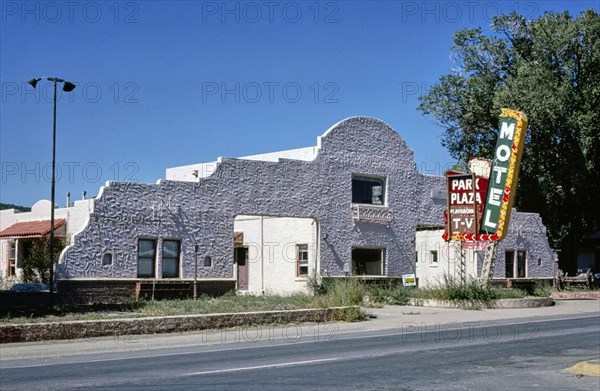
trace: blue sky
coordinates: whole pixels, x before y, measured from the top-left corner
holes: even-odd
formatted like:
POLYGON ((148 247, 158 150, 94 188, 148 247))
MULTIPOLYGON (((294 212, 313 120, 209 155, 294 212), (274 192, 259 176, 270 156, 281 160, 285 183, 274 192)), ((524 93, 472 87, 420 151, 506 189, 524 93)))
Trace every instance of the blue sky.
POLYGON ((111 1, 43 2, 1 1, 0 48, 0 79, 2 87, 0 114, 0 202, 30 206, 37 200, 50 197, 50 170, 52 135, 52 83, 42 81, 35 91, 25 82, 33 77, 58 76, 79 85, 71 94, 59 93, 57 131, 57 201, 62 207, 67 191, 77 200, 83 190, 93 197, 107 180, 132 180, 152 183, 165 176, 165 168, 214 160, 219 156, 234 157, 314 145, 317 137, 338 121, 351 116, 364 115, 380 118, 395 128, 413 150, 420 171, 439 175, 453 161, 440 144, 442 129, 430 118, 424 117, 416 110, 418 97, 454 66, 449 57, 453 32, 463 28, 480 26, 488 31, 492 15, 517 11, 533 19, 547 11, 570 11, 573 16, 588 8, 599 8, 597 1, 264 1, 249 2, 224 1, 111 1))

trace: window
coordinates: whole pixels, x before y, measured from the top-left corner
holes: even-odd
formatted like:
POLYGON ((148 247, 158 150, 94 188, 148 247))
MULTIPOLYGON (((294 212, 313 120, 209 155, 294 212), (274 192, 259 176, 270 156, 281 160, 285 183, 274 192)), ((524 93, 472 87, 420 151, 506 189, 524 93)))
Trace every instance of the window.
POLYGON ((512 250, 506 250, 505 253, 505 277, 508 278, 513 278, 514 276, 514 251, 512 250))
POLYGON ((526 251, 524 250, 520 250, 518 251, 517 252, 517 278, 525 278, 526 276, 526 251))
POLYGON ((301 245, 297 245, 297 276, 308 276, 308 245, 303 244, 301 245))
POLYGON ((16 275, 16 243, 15 241, 11 241, 8 245, 9 245, 9 252, 8 267, 8 271, 7 276, 12 276, 16 275))
POLYGON ((162 278, 177 278, 179 275, 180 242, 181 241, 176 240, 164 240, 162 248, 162 278))
POLYGON ((364 204, 381 205, 385 205, 385 179, 376 177, 356 176, 352 176, 352 203, 364 204))
POLYGON ((505 278, 527 278, 526 255, 526 250, 518 250, 516 256, 516 263, 515 260, 515 250, 506 250, 505 255, 505 278))
POLYGON ((431 259, 432 263, 438 263, 438 251, 436 250, 434 250, 430 252, 431 256, 431 259))
POLYGON ((353 275, 384 275, 384 249, 356 248, 352 250, 352 271, 353 275))
POLYGON ((154 278, 155 274, 156 244, 156 240, 144 239, 140 239, 138 242, 138 278, 154 278))
POLYGON ((107 266, 112 265, 112 254, 110 253, 105 253, 102 258, 102 266, 107 266))
POLYGON ((205 256, 204 259, 203 266, 208 268, 212 267, 212 260, 211 256, 205 256))
POLYGON ((418 263, 418 251, 416 251, 415 254, 415 263, 418 263))

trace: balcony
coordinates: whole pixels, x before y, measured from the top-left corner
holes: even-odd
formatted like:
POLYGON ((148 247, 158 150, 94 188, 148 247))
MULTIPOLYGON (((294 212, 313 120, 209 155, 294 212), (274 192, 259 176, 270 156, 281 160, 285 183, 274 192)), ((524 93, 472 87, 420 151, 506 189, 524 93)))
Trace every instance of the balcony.
POLYGON ((382 206, 374 206, 359 204, 352 204, 352 211, 353 223, 355 224, 359 222, 362 223, 370 223, 389 225, 393 219, 393 215, 392 210, 386 207, 382 206))

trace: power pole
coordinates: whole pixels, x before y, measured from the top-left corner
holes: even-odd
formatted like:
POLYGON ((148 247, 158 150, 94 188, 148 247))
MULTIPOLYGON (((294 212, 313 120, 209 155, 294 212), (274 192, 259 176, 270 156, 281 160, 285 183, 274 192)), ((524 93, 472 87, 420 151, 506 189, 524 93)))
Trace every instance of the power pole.
POLYGON ((493 273, 496 252, 497 246, 497 241, 488 241, 486 248, 486 251, 483 263, 481 276, 482 284, 487 284, 492 279, 493 273))

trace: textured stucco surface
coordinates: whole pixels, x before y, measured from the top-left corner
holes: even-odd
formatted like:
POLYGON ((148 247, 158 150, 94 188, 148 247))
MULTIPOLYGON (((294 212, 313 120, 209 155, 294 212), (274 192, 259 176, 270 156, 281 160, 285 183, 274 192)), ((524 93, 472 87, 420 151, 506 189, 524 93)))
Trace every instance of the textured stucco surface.
MULTIPOLYGON (((399 134, 382 121, 367 117, 353 117, 336 124, 318 139, 316 157, 311 161, 282 159, 278 162, 222 158, 211 175, 194 182, 161 181, 157 184, 110 182, 95 201, 94 210, 85 229, 75 237, 75 243, 65 251, 56 272, 59 278, 137 278, 137 243, 139 238, 157 238, 157 278, 161 276, 161 244, 164 239, 180 239, 182 248, 180 277, 190 279, 194 274, 193 246, 199 244, 199 258, 209 254, 213 260, 213 268, 199 268, 198 278, 234 278, 233 245, 234 220, 237 215, 255 215, 314 218, 319 224, 319 239, 320 275, 342 275, 344 263, 351 262, 352 247, 370 247, 385 248, 384 275, 395 276, 415 272, 415 234, 417 225, 442 225, 445 200, 433 196, 445 191, 444 177, 425 176, 419 173, 411 151, 399 134), (352 174, 372 175, 386 178, 386 203, 394 219, 388 224, 353 222, 351 206, 352 174), (108 251, 114 256, 112 265, 102 267, 102 257, 108 251)), ((544 228, 538 215, 514 213, 511 226, 517 226, 524 236, 511 235, 500 244, 494 275, 504 275, 504 248, 527 248, 528 260, 535 259, 535 264, 528 262, 528 276, 550 276, 552 263, 544 228), (537 266, 537 257, 543 258, 542 266, 537 266)))
MULTIPOLYGON (((443 178, 422 176, 417 171, 412 152, 398 133, 381 121, 366 117, 354 117, 336 124, 319 139, 320 148, 315 159, 311 161, 285 160, 274 162, 222 158, 214 174, 197 182, 162 181, 157 184, 110 182, 95 201, 95 209, 86 228, 76 238, 74 245, 66 250, 57 271, 58 278, 97 277, 120 277, 135 278, 137 271, 137 238, 158 238, 158 277, 160 273, 161 239, 177 238, 182 240, 182 278, 191 278, 193 274, 193 244, 199 244, 201 255, 211 255, 214 262, 210 277, 233 277, 233 224, 235 216, 241 214, 316 218, 320 225, 320 236, 327 235, 328 240, 320 242, 321 270, 324 275, 341 275, 344 262, 350 262, 352 246, 386 247, 386 275, 394 276, 414 272, 414 235, 417 224, 435 224, 440 222, 444 206, 431 198, 432 191, 440 191, 444 185, 443 178), (353 173, 387 177, 387 205, 393 212, 393 220, 389 225, 369 223, 353 224, 351 208, 351 179, 353 173), (113 253, 113 265, 101 266, 102 255, 106 252, 113 253)), ((209 270, 200 269, 199 277, 208 277, 209 270)))
POLYGON ((548 241, 545 227, 539 214, 518 212, 513 209, 510 219, 509 230, 504 240, 500 241, 497 248, 496 259, 494 267, 493 277, 505 277, 505 250, 515 250, 515 263, 516 261, 516 250, 526 250, 527 277, 550 277, 554 275, 556 271, 554 252, 550 247, 548 241), (537 264, 539 259, 541 264, 537 264))

